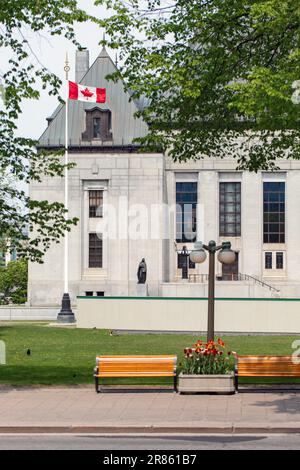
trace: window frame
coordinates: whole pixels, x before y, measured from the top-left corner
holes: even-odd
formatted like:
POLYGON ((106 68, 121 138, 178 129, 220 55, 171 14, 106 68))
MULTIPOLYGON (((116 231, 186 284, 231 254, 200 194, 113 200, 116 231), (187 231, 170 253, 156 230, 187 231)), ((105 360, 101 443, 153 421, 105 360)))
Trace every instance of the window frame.
POLYGON ((93 116, 92 119, 92 138, 95 139, 101 139, 101 117, 99 116, 93 116), (98 123, 98 132, 96 136, 95 134, 95 121, 99 122, 98 123))
POLYGON ((242 201, 241 190, 241 181, 219 181, 219 237, 240 237, 242 228, 241 225, 241 205, 242 201), (229 187, 229 185, 234 185, 235 191, 226 191, 226 187, 229 187), (226 196, 233 197, 232 201, 226 200, 226 196), (232 217, 233 221, 226 221, 226 218, 229 218, 232 217), (229 207, 233 210, 228 210, 229 207))
POLYGON ((85 130, 82 134, 82 141, 98 141, 102 142, 107 141, 113 141, 112 127, 111 129, 112 123, 112 112, 108 109, 101 109, 97 107, 91 109, 85 109, 86 116, 85 123, 85 130), (95 138, 94 133, 94 119, 99 117, 100 121, 100 136, 95 138))
POLYGON ((104 191, 100 189, 88 189, 89 218, 103 218, 103 207, 104 191), (97 204, 97 199, 99 202, 98 206, 97 204), (94 199, 94 204, 92 204, 92 203, 94 199))
POLYGON ((194 181, 176 181, 175 190, 176 205, 175 238, 177 243, 194 243, 197 238, 197 215, 198 193, 198 182, 194 181), (182 188, 186 185, 186 189, 182 188), (190 227, 190 231, 186 229, 190 227))
POLYGON ((264 252, 264 269, 267 270, 272 270, 273 268, 273 252, 269 251, 265 251, 267 252, 264 252))
POLYGON ((285 244, 286 234, 286 229, 285 225, 286 217, 286 185, 285 181, 263 181, 263 244, 285 244), (275 190, 275 185, 282 185, 283 190, 279 188, 275 190), (266 189, 268 184, 270 189, 266 189))
POLYGON ((89 233, 88 244, 89 242, 88 249, 88 267, 91 268, 95 268, 99 269, 103 268, 103 239, 102 234, 99 234, 95 232, 91 232, 89 233), (95 255, 96 250, 100 250, 100 252, 99 253, 95 255), (98 236, 101 235, 101 238, 98 236))
POLYGON ((276 270, 283 270, 284 268, 284 255, 283 251, 276 251, 275 257, 276 265, 276 270), (281 263, 279 263, 278 259, 280 254, 281 258, 281 263), (277 266, 280 264, 281 264, 281 267, 277 266))
POLYGON ((267 250, 263 252, 263 270, 266 272, 275 274, 275 273, 279 271, 283 272, 286 268, 285 263, 286 265, 286 251, 284 250, 267 250), (267 262, 267 257, 269 257, 269 265, 267 262), (279 256, 281 256, 281 261, 278 260, 279 256))

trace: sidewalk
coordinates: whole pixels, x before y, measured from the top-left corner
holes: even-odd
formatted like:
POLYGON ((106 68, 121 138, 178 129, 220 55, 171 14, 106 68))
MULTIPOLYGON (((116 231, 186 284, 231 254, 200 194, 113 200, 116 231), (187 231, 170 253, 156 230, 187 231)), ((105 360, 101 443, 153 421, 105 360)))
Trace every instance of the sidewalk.
POLYGON ((230 396, 210 395, 181 395, 167 391, 135 392, 107 391, 101 394, 95 394, 93 386, 73 388, 24 388, 16 389, 0 386, 0 432, 91 432, 106 433, 113 432, 125 433, 132 432, 180 432, 237 433, 260 432, 264 433, 283 432, 300 432, 300 393, 294 392, 245 392, 230 396))

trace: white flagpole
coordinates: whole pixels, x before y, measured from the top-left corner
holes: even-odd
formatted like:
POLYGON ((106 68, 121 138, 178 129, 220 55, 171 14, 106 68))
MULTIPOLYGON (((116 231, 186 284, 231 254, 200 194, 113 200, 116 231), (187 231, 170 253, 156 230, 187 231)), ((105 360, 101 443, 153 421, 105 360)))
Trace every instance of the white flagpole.
MULTIPOLYGON (((68 54, 66 53, 65 65, 64 69, 66 73, 66 93, 65 116, 65 166, 68 165, 68 106, 69 102, 68 81, 68 73, 70 69, 68 59, 68 54)), ((68 267, 68 257, 69 253, 68 244, 68 232, 69 231, 65 230, 64 243, 64 294, 69 292, 68 267)), ((68 170, 67 166, 65 168, 65 173, 64 177, 65 183, 65 207, 68 211, 68 170)), ((65 220, 69 216, 67 211, 65 214, 65 220)))
MULTIPOLYGON (((68 261, 69 250, 68 243, 68 232, 69 231, 65 230, 64 243, 64 291, 62 299, 62 306, 57 318, 57 322, 72 323, 76 320, 75 319, 74 314, 71 309, 71 305, 69 291, 68 261)), ((68 74, 70 70, 68 58, 68 54, 66 54, 65 66, 64 68, 66 75, 66 90, 65 113, 65 165, 68 165, 68 115, 69 97, 68 74)), ((67 211, 65 214, 65 221, 68 217, 68 168, 65 166, 64 177, 64 184, 65 207, 67 211)))

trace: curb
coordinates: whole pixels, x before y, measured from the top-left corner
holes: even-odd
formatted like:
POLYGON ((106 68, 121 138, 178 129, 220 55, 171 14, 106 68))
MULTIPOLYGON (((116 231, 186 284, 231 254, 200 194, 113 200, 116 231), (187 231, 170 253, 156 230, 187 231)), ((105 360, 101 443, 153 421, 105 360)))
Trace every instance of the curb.
POLYGON ((294 427, 285 427, 281 426, 265 427, 254 426, 250 427, 244 426, 204 427, 206 426, 195 427, 186 427, 138 426, 122 427, 110 426, 0 426, 0 434, 114 434, 118 435, 123 434, 300 434, 300 426, 294 427))

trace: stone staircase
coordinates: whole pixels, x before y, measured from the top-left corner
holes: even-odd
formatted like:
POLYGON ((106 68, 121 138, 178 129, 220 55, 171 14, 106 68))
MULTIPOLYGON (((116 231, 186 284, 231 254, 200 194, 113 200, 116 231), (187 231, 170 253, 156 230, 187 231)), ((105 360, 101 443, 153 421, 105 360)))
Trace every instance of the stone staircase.
MULTIPOLYGON (((240 273, 235 275, 226 276, 226 278, 220 276, 216 276, 215 289, 215 296, 223 298, 268 298, 272 297, 277 298, 281 297, 280 290, 269 284, 251 275, 240 273)), ((177 279, 172 282, 162 284, 162 297, 207 297, 208 293, 208 274, 190 274, 188 280, 177 279)))

